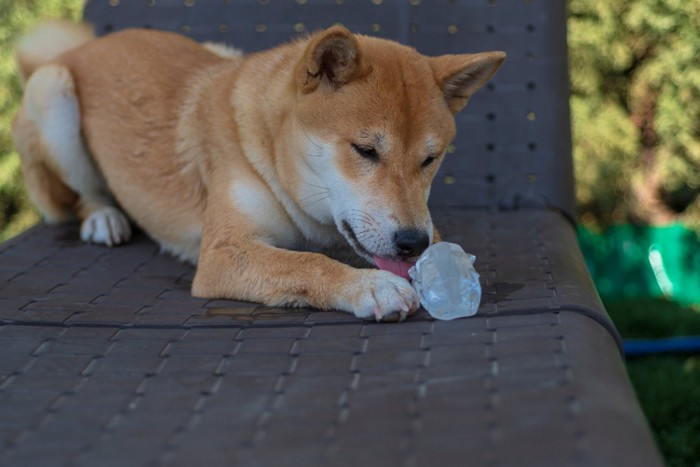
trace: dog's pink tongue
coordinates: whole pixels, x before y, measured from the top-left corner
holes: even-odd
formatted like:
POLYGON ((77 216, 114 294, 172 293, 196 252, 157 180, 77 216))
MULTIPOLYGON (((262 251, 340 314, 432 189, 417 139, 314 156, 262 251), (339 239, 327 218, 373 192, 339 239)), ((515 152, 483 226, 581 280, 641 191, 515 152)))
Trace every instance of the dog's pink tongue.
POLYGON ((384 270, 391 272, 408 280, 410 280, 410 276, 408 275, 408 271, 416 262, 402 261, 398 261, 382 258, 377 256, 373 256, 374 261, 379 269, 384 270))

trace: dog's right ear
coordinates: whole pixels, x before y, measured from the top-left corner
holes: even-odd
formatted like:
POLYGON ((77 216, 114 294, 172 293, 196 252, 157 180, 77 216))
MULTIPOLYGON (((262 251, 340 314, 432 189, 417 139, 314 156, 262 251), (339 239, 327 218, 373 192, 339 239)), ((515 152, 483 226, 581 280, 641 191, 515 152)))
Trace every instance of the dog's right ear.
POLYGON ((303 94, 310 93, 320 87, 327 87, 333 90, 337 89, 364 74, 365 67, 358 41, 350 31, 341 26, 334 26, 315 35, 309 43, 300 62, 297 66, 297 80, 299 88, 303 94))

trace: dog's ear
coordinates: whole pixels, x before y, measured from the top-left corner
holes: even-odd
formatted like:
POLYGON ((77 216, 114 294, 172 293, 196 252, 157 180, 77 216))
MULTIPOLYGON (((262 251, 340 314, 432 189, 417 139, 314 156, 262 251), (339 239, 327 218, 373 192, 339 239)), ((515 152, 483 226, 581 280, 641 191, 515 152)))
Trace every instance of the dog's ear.
POLYGON ((300 90, 304 93, 311 93, 320 86, 327 86, 331 89, 337 89, 363 74, 365 68, 358 41, 350 31, 341 26, 334 26, 315 35, 308 44, 303 57, 297 67, 297 79, 300 90))
POLYGON ((506 57, 506 53, 498 51, 474 54, 454 55, 446 55, 430 58, 430 63, 435 79, 442 90, 450 110, 454 114, 460 111, 467 103, 469 97, 487 82, 496 72, 502 64, 506 57))

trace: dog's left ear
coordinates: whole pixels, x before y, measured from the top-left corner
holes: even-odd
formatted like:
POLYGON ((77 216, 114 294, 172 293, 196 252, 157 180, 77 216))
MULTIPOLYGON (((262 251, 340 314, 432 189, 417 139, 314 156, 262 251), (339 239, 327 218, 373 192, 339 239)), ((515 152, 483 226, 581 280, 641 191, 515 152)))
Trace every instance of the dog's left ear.
POLYGON ((487 82, 496 72, 502 64, 506 57, 506 53, 498 51, 474 54, 456 55, 446 55, 435 57, 429 59, 435 79, 443 92, 449 108, 454 115, 458 112, 467 104, 469 97, 487 82))
POLYGON ((331 89, 337 89, 364 74, 365 66, 358 41, 352 33, 342 26, 334 26, 315 35, 308 44, 303 57, 297 67, 297 80, 300 90, 305 94, 314 91, 320 86, 327 86, 331 89))

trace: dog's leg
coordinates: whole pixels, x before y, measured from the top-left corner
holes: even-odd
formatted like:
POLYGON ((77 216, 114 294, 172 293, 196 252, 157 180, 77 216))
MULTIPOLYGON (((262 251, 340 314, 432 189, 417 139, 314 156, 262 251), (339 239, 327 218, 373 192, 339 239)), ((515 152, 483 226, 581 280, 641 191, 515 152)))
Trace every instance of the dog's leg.
POLYGON ((26 113, 22 108, 13 122, 13 135, 16 148, 21 158, 25 188, 32 202, 42 214, 47 223, 56 223, 74 219, 79 198, 63 181, 60 176, 45 163, 47 156, 47 151, 40 137, 39 131, 35 124, 26 118, 26 113))
POLYGON ((222 218, 227 216, 220 214, 216 220, 217 225, 207 225, 204 230, 197 271, 193 285, 192 292, 194 296, 228 298, 261 302, 270 306, 310 306, 322 309, 336 309, 350 312, 359 317, 381 320, 392 320, 401 319, 417 310, 419 303, 418 295, 406 280, 387 271, 354 268, 317 253, 292 251, 274 247, 253 236, 247 228, 252 223, 238 215, 226 225, 222 225, 222 218))
POLYGON ((271 306, 310 306, 322 309, 335 309, 350 312, 361 318, 383 320, 399 320, 414 312, 419 307, 419 300, 414 290, 406 280, 389 272, 371 269, 356 269, 316 253, 290 251, 252 242, 245 242, 239 245, 217 245, 212 242, 205 246, 200 256, 192 291, 193 295, 200 297, 216 297, 255 301, 271 306))
POLYGON ((88 153, 82 138, 79 105, 72 77, 68 69, 60 65, 48 65, 40 68, 32 75, 26 86, 22 115, 28 125, 33 125, 43 149, 43 164, 55 174, 79 198, 75 210, 82 221, 81 230, 81 238, 85 241, 105 244, 111 246, 128 240, 132 233, 126 216, 114 205, 104 180, 88 153))

